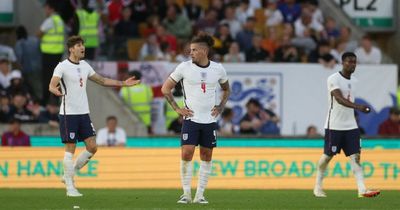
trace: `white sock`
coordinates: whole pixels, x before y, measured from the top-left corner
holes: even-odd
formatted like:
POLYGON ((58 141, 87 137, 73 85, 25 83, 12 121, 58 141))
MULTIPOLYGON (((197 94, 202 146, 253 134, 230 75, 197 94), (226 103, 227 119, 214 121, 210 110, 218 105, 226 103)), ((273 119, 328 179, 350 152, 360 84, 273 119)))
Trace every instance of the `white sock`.
POLYGON ((81 152, 75 161, 74 166, 74 170, 77 171, 87 164, 92 156, 93 156, 93 154, 89 152, 85 149, 85 150, 81 152))
POLYGON ((325 154, 323 154, 318 162, 317 171, 316 181, 315 188, 321 190, 322 190, 324 174, 325 174, 328 164, 332 158, 332 157, 325 154))
POLYGON ((69 188, 73 187, 74 168, 73 165, 73 153, 67 152, 65 152, 63 163, 64 165, 64 176, 67 188, 69 188))
POLYGON ((181 180, 182 185, 183 189, 185 195, 191 195, 191 187, 192 171, 192 162, 190 161, 181 160, 180 166, 181 180))
POLYGON ((196 197, 200 198, 204 196, 204 192, 207 185, 209 176, 211 172, 212 162, 213 161, 201 161, 199 172, 198 183, 196 194, 195 198, 196 197))
POLYGON ((363 193, 366 191, 366 187, 364 183, 364 177, 362 167, 360 164, 360 154, 352 154, 354 155, 350 155, 350 162, 357 184, 359 193, 363 193))

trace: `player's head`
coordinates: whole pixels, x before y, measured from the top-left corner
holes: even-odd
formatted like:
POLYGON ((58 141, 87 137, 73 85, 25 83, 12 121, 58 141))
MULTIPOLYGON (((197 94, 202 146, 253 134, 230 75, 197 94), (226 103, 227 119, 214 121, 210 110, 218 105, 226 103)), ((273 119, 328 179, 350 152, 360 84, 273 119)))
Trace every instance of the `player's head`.
POLYGON ((73 36, 69 37, 66 44, 69 52, 69 55, 72 56, 76 57, 80 59, 83 59, 85 55, 85 50, 84 41, 82 37, 80 36, 73 36))
POLYGON ((190 49, 190 55, 194 63, 198 63, 198 62, 208 58, 210 51, 211 47, 214 45, 214 41, 212 37, 204 32, 201 32, 191 40, 190 49))
POLYGON ((344 71, 348 71, 349 73, 353 73, 355 70, 357 62, 357 56, 352 52, 345 52, 342 56, 342 61, 343 69, 344 71))

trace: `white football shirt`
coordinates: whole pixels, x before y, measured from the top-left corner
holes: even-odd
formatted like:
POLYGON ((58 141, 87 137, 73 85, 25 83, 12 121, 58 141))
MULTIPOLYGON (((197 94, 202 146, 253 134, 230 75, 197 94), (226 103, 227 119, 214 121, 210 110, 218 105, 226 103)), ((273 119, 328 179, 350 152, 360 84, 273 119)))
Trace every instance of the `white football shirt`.
POLYGON ((123 128, 117 127, 115 133, 110 133, 107 127, 101 129, 97 132, 96 139, 96 143, 101 146, 114 146, 118 144, 126 144, 126 134, 123 128))
POLYGON ((340 90, 344 98, 348 99, 349 101, 354 102, 355 98, 354 94, 355 86, 357 79, 352 76, 350 80, 344 77, 338 72, 328 77, 327 83, 328 89, 328 97, 329 107, 328 114, 325 125, 325 128, 328 128, 332 130, 350 130, 358 128, 358 126, 355 117, 354 109, 352 108, 346 107, 338 103, 335 98, 331 94, 331 92, 336 89, 340 90))
POLYGON ((219 63, 211 61, 207 67, 201 67, 195 64, 191 60, 189 61, 183 62, 177 66, 175 70, 171 73, 170 78, 179 83, 182 79, 182 86, 184 94, 184 101, 186 107, 194 112, 193 117, 185 118, 197 123, 204 123, 204 124, 216 122, 216 118, 211 115, 211 110, 217 103, 216 92, 219 85, 224 83, 228 80, 226 72, 223 66, 219 63))
POLYGON ((61 78, 62 93, 66 96, 62 98, 62 102, 60 108, 60 114, 64 116, 64 101, 65 103, 65 113, 68 115, 89 114, 89 109, 88 100, 86 90, 87 81, 88 77, 92 76, 96 73, 91 66, 87 62, 83 60, 80 61, 79 64, 71 62, 70 60, 66 59, 58 64, 54 70, 53 76, 61 78))

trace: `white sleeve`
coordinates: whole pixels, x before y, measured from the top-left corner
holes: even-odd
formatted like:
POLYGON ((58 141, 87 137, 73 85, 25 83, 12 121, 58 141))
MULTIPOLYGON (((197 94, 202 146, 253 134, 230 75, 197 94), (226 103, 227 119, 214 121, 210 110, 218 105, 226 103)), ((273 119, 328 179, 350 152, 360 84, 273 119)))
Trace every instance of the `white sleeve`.
POLYGON ((183 77, 184 65, 184 63, 182 63, 178 65, 175 69, 170 75, 169 77, 175 81, 175 82, 179 82, 183 77))
POLYGON ((89 71, 88 76, 89 77, 93 76, 95 73, 96 75, 96 73, 92 67, 88 64, 87 63, 89 71))
POLYGON ((328 89, 329 92, 332 92, 333 90, 340 89, 339 82, 337 79, 337 77, 329 77, 327 81, 328 89))
POLYGON ((96 137, 96 141, 97 145, 103 146, 107 146, 106 136, 106 132, 105 128, 100 129, 97 133, 96 137))
POLYGON ((227 80, 228 82, 228 79, 227 74, 225 68, 221 65, 223 64, 220 64, 221 68, 221 78, 220 76, 219 83, 222 84, 224 84, 227 80))
POLYGON ((59 63, 55 68, 53 73, 53 77, 54 76, 61 78, 62 78, 63 74, 63 69, 61 63, 59 63))
POLYGON ((54 25, 53 21, 51 17, 50 17, 46 19, 45 20, 40 27, 40 31, 45 32, 46 32, 52 28, 54 27, 54 25))

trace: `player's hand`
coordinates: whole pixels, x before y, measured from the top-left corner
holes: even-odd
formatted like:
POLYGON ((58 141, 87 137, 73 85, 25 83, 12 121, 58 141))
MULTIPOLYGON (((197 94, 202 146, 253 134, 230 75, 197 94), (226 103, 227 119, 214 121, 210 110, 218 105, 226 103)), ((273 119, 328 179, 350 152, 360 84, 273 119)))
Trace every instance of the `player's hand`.
POLYGON ((64 94, 60 91, 58 87, 54 88, 49 88, 49 91, 53 94, 57 96, 63 96, 64 94))
POLYGON ((211 111, 211 115, 214 117, 216 117, 220 114, 222 113, 223 109, 223 107, 219 105, 217 105, 213 107, 211 111))
POLYGON ((372 110, 367 106, 363 105, 360 105, 356 108, 359 110, 364 113, 368 113, 372 110))
POLYGON ((135 79, 134 75, 133 77, 131 77, 127 79, 124 81, 123 82, 123 86, 132 86, 136 85, 140 83, 140 80, 135 79))
POLYGON ((184 117, 192 117, 194 112, 192 110, 185 108, 180 108, 176 109, 176 112, 184 117))

